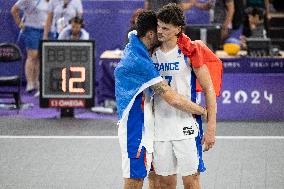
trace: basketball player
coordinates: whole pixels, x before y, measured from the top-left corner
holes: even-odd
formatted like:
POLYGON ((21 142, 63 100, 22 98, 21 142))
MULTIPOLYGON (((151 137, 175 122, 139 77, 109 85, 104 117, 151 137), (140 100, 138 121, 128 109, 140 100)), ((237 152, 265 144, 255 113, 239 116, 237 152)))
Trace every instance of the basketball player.
MULTIPOLYGON (((185 189, 200 189, 199 173, 205 171, 205 169, 202 158, 202 148, 201 144, 202 134, 201 120, 200 116, 178 110, 168 105, 159 95, 154 95, 154 101, 155 129, 154 131, 155 135, 153 162, 155 171, 158 176, 160 183, 162 189, 172 189, 176 188, 176 175, 178 170, 182 177, 185 189)), ((152 57, 155 67, 160 73, 162 77, 166 79, 173 90, 185 96, 195 102, 196 100, 196 78, 197 78, 205 94, 206 106, 208 113, 208 127, 203 137, 203 141, 206 151, 213 147, 215 141, 216 119, 216 97, 212 82, 206 65, 198 66, 192 64, 189 59, 182 53, 177 44, 178 37, 182 32, 182 28, 185 24, 185 22, 182 10, 175 4, 169 4, 160 9, 157 15, 158 21, 157 33, 159 42, 161 42, 161 46, 155 51, 152 57)))
POLYGON ((155 68, 148 51, 157 43, 157 21, 156 14, 152 11, 144 11, 137 17, 137 32, 131 32, 129 35, 129 42, 125 47, 123 56, 114 72, 115 78, 115 92, 118 111, 118 134, 122 157, 122 169, 124 180, 124 189, 141 189, 143 185, 143 179, 145 178, 150 167, 149 161, 152 157, 153 141, 147 139, 148 128, 146 126, 144 119, 144 113, 141 106, 143 92, 151 88, 154 93, 172 106, 181 110, 182 111, 199 115, 207 116, 207 111, 202 107, 194 103, 184 96, 178 94, 170 88, 162 78, 159 73, 155 68))

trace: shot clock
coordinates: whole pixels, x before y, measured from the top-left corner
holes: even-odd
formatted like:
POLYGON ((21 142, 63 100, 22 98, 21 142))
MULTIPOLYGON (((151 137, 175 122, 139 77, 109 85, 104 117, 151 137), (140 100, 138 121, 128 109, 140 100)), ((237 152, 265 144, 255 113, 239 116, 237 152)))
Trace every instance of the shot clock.
POLYGON ((69 108, 81 108, 92 107, 94 104, 94 60, 95 62, 94 53, 94 41, 42 41, 41 46, 41 62, 40 93, 40 107, 69 108))

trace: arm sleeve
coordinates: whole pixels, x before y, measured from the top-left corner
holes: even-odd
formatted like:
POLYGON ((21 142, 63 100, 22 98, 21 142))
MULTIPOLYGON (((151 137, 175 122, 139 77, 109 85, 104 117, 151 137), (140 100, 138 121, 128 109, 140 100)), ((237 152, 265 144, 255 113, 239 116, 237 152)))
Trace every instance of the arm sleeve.
POLYGON ((50 0, 50 1, 48 5, 48 11, 49 13, 54 11, 54 0, 50 0))
POLYGON ((19 9, 23 11, 24 10, 25 10, 28 5, 29 4, 30 4, 28 0, 18 0, 15 4, 19 9))

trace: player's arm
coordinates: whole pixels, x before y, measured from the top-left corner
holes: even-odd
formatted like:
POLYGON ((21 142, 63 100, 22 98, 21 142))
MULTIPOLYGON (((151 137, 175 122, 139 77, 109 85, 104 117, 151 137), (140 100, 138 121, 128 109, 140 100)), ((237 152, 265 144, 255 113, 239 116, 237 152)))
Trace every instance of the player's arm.
POLYGON ((43 39, 47 40, 48 38, 48 34, 50 30, 52 24, 53 16, 53 12, 49 12, 48 14, 44 28, 44 32, 43 39))
POLYGON ((206 65, 204 65, 199 68, 194 68, 194 71, 196 75, 198 81, 201 87, 204 92, 205 98, 206 108, 208 112, 208 127, 212 129, 215 129, 216 127, 216 96, 212 81, 210 75, 209 71, 206 65))
POLYGON ((213 9, 214 3, 212 0, 207 1, 209 2, 201 2, 195 1, 194 6, 195 7, 202 10, 210 10, 212 7, 213 9))
POLYGON ((199 68, 194 68, 194 71, 198 80, 198 81, 201 86, 203 91, 204 91, 206 107, 207 111, 207 120, 208 126, 206 131, 204 135, 203 142, 205 142, 205 151, 209 150, 213 146, 215 142, 216 122, 216 96, 212 81, 210 75, 209 71, 206 65, 204 65, 199 68))
POLYGON ((183 11, 187 11, 188 10, 193 6, 194 6, 194 5, 196 2, 196 0, 188 0, 186 3, 185 1, 181 3, 180 7, 181 7, 183 11))
POLYGON ((234 5, 234 1, 230 0, 232 1, 228 0, 226 3, 227 12, 224 23, 223 22, 222 29, 222 37, 227 37, 228 34, 228 30, 229 26, 231 23, 233 19, 233 17, 235 10, 234 5))
POLYGON ((266 15, 268 20, 272 19, 271 18, 270 11, 270 4, 269 0, 264 0, 266 15))
POLYGON ((20 10, 15 4, 11 9, 11 13, 15 21, 15 22, 19 27, 20 28, 24 27, 23 23, 21 21, 20 14, 20 10))
POLYGON ((201 115, 206 117, 207 113, 206 109, 205 109, 197 104, 189 100, 184 96, 177 93, 168 85, 166 81, 162 81, 162 82, 156 84, 151 87, 154 91, 155 95, 160 95, 162 99, 164 99, 167 103, 176 108, 180 110, 194 114, 201 115))

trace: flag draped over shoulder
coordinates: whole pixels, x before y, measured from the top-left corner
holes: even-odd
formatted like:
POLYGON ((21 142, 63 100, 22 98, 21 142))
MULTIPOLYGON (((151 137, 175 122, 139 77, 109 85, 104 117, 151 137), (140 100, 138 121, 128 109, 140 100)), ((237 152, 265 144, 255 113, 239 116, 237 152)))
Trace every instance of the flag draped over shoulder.
MULTIPOLYGON (((215 90, 216 96, 220 96, 221 89, 222 83, 222 75, 223 67, 222 62, 201 40, 191 41, 189 37, 182 33, 179 37, 177 42, 178 46, 182 53, 188 57, 191 61, 193 68, 198 68, 205 64, 207 66, 210 73, 211 78, 215 90)), ((197 80, 196 91, 201 93, 202 89, 197 80)))
POLYGON ((153 85, 162 81, 162 79, 158 71, 156 70, 145 45, 143 44, 137 36, 134 31, 129 34, 129 42, 125 48, 123 55, 114 72, 115 78, 115 91, 119 122, 127 118, 129 112, 132 106, 137 95, 139 94, 147 88, 153 85))

